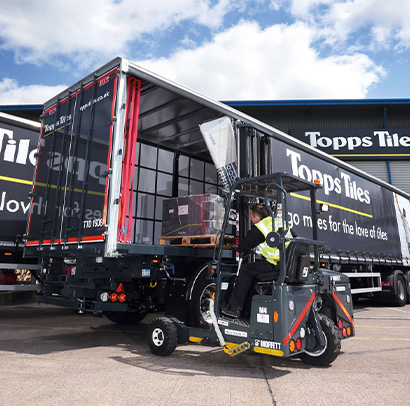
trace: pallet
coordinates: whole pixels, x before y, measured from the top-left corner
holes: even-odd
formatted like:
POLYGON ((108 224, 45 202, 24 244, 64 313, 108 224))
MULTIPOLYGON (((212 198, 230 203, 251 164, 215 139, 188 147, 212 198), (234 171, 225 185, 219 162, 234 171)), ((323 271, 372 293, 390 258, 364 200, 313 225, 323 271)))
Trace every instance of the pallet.
MULTIPOLYGON (((214 247, 217 240, 219 240, 220 235, 198 235, 194 236, 163 236, 159 237, 161 246, 179 246, 202 247, 214 247)), ((225 240, 224 248, 229 248, 233 245, 234 241, 234 236, 225 236, 225 240), (230 241, 225 241, 228 239, 230 241)))

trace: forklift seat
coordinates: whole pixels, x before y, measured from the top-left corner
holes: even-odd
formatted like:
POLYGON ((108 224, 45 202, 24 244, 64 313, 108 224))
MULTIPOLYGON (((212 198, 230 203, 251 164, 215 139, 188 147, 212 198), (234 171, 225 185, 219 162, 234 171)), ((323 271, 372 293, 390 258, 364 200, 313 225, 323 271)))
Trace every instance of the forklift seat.
MULTIPOLYGON (((310 263, 310 259, 311 243, 300 241, 292 241, 286 249, 286 276, 285 281, 286 283, 299 284, 305 283, 307 279, 310 263)), ((272 286, 279 277, 279 271, 275 270, 275 271, 263 273, 259 274, 256 279, 256 288, 259 293, 261 291, 257 288, 267 284, 272 286)))

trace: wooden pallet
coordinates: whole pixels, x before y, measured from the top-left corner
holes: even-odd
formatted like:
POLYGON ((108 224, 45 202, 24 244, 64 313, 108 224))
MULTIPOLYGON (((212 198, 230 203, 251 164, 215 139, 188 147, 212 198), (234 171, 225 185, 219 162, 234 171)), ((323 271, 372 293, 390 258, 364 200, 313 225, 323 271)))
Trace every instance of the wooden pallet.
MULTIPOLYGON (((219 235, 198 235, 194 236, 163 236, 159 237, 161 246, 169 245, 178 246, 207 247, 211 247, 215 246, 215 242, 219 239, 219 235)), ((233 244, 235 239, 231 236, 225 236, 225 241, 224 248, 230 248, 233 244)))

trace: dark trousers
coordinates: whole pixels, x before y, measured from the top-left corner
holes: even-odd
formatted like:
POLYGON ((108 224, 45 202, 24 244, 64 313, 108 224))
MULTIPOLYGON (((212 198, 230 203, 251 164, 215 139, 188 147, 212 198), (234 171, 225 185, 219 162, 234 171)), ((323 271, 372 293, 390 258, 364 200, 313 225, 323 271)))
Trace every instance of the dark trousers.
POLYGON ((251 286, 258 274, 270 272, 277 271, 277 276, 273 279, 277 279, 279 275, 279 269, 278 265, 274 265, 265 260, 258 260, 253 263, 247 263, 241 266, 237 280, 229 300, 229 304, 232 306, 242 310, 244 306, 247 295, 251 286))

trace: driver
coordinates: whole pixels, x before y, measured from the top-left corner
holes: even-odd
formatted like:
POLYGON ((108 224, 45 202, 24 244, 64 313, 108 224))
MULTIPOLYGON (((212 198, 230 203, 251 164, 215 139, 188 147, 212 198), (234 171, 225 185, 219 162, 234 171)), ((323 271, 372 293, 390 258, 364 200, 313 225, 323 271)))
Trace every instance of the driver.
MULTIPOLYGON (((258 274, 275 271, 274 279, 277 279, 279 275, 279 249, 270 247, 266 242, 266 237, 272 230, 272 217, 268 215, 267 208, 260 204, 257 204, 250 208, 250 219, 253 224, 246 236, 238 245, 237 250, 241 253, 246 253, 258 246, 264 259, 259 259, 252 263, 246 263, 241 266, 237 280, 227 305, 222 307, 222 313, 230 317, 235 318, 241 317, 246 298, 253 281, 258 274)), ((278 230, 277 220, 275 217, 275 231, 278 230)), ((285 237, 291 237, 290 233, 285 237)))

